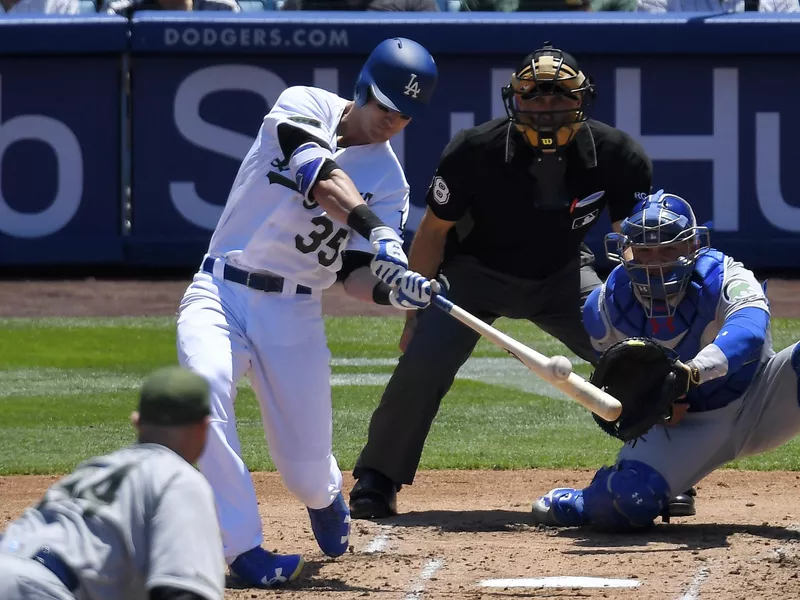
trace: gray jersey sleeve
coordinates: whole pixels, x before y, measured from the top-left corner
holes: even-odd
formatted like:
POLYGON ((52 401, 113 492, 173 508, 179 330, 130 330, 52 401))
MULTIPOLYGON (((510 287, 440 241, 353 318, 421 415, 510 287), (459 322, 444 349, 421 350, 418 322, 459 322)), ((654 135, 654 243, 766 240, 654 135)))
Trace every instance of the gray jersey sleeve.
POLYGON ((768 302, 762 286, 751 271, 730 257, 725 256, 724 275, 718 311, 718 320, 722 323, 735 312, 744 308, 753 307, 762 309, 769 313, 768 302))
POLYGON ((179 472, 170 480, 157 500, 149 525, 150 537, 150 564, 146 579, 147 590, 160 586, 169 586, 192 591, 210 600, 222 600, 224 592, 224 561, 221 538, 211 488, 199 472, 190 467, 179 472))

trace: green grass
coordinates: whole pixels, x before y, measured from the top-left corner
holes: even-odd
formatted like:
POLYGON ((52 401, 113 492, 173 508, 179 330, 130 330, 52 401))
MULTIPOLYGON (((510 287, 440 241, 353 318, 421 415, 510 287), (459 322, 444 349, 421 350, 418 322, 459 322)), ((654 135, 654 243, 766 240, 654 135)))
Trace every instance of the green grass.
MULTIPOLYGON (((133 431, 127 421, 143 377, 157 367, 175 362, 174 318, 130 319, 0 319, 0 474, 67 472, 88 456, 110 451, 133 440, 133 431)), ((483 469, 597 467, 612 460, 619 444, 601 432, 584 409, 572 402, 537 395, 519 386, 506 386, 502 375, 489 382, 459 379, 445 399, 428 438, 422 460, 422 468, 483 469)), ((326 321, 330 347, 335 358, 333 375, 348 378, 367 373, 386 378, 394 367, 381 363, 364 366, 340 363, 342 359, 395 359, 399 355, 396 344, 403 322, 398 318, 331 318, 326 321)), ((335 413, 334 450, 343 469, 351 468, 366 439, 369 419, 383 392, 383 385, 345 385, 332 388, 335 413)), ((237 406, 238 425, 247 463, 254 470, 273 470, 264 440, 259 411, 250 387, 243 381, 237 406)), ((794 441, 777 450, 733 463, 734 468, 800 470, 800 442, 794 441)), ((498 327, 546 354, 567 353, 565 347, 526 322, 499 320, 498 327)), ((780 349, 800 338, 800 321, 778 320, 773 324, 774 346, 780 349)), ((472 358, 509 360, 498 364, 516 366, 515 362, 485 340, 480 342, 472 358)), ((531 384, 536 376, 514 371, 515 376, 531 384)), ((586 377, 589 365, 579 365, 576 370, 586 377)))

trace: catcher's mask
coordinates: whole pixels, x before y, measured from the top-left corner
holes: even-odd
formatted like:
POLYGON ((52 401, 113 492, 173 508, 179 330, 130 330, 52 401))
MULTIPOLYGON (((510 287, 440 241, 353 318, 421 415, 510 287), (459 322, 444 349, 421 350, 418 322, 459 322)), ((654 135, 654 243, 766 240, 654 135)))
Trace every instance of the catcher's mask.
POLYGON ((698 226, 692 209, 688 202, 677 196, 660 190, 636 205, 631 216, 621 223, 621 232, 608 234, 605 238, 606 254, 610 260, 623 264, 632 282, 635 294, 642 304, 648 318, 673 316, 692 276, 695 264, 700 255, 709 249, 710 237, 708 227, 698 226))
POLYGON ((548 41, 544 47, 525 57, 512 76, 509 84, 501 90, 506 111, 510 119, 532 147, 546 153, 557 153, 567 146, 586 119, 586 112, 595 96, 595 88, 589 77, 585 76, 573 56, 552 47, 548 41))

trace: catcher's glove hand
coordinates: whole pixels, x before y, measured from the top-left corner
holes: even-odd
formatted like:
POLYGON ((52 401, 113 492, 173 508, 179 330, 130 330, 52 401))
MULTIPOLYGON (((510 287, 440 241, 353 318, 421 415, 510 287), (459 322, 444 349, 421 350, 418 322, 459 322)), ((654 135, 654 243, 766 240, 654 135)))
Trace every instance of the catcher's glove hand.
POLYGON ((657 424, 668 424, 672 416, 674 403, 686 396, 691 385, 699 384, 696 367, 681 363, 674 351, 649 338, 628 338, 609 347, 601 356, 589 381, 618 399, 623 407, 621 416, 611 423, 594 415, 595 420, 606 433, 626 442, 638 439, 657 424))

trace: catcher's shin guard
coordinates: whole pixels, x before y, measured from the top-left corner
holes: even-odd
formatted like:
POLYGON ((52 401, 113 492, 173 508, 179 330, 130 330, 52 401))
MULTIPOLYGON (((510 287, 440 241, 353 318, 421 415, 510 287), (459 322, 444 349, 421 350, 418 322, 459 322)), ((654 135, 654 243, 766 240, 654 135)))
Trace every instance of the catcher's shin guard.
POLYGON ((634 460, 623 460, 614 466, 601 468, 595 475, 590 485, 584 489, 584 508, 591 524, 597 528, 612 531, 628 531, 652 526, 654 520, 666 510, 669 500, 669 486, 662 475, 647 464, 634 460))

